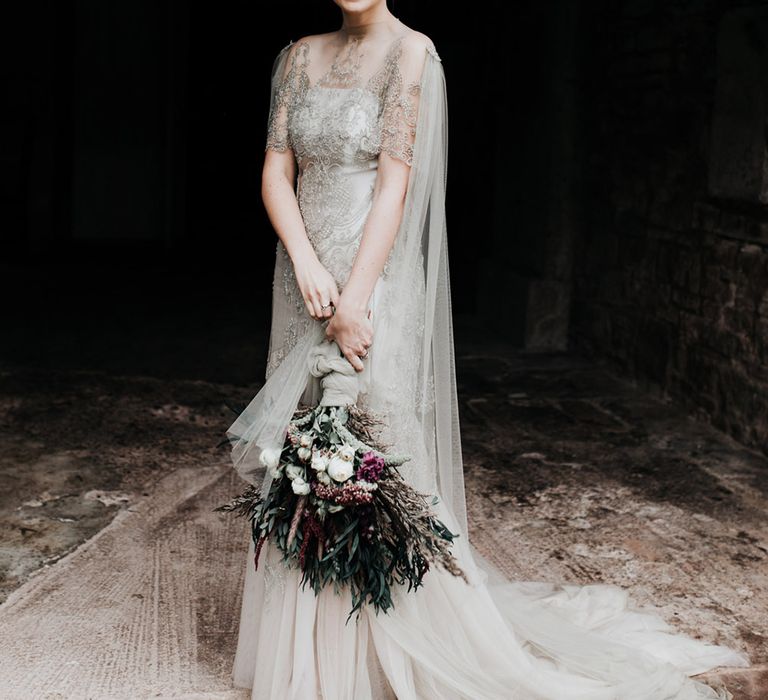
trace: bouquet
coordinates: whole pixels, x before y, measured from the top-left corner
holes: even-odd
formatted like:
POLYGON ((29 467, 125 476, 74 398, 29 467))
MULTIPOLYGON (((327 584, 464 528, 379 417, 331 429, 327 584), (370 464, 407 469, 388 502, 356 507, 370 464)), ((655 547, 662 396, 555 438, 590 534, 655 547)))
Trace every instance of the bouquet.
MULTIPOLYGON (((393 606, 392 585, 408 585, 408 591, 418 588, 430 567, 435 563, 457 577, 467 578, 449 549, 456 536, 429 509, 438 501, 416 491, 403 478, 397 468, 410 458, 386 453, 378 438, 381 422, 374 414, 355 405, 329 405, 322 401, 318 406, 298 406, 289 424, 282 450, 262 449, 260 462, 270 473, 272 480, 266 497, 254 486, 216 510, 233 512, 250 519, 257 568, 263 543, 270 539, 282 553, 285 564, 302 571, 301 585, 310 585, 316 594, 327 585, 333 585, 337 593, 348 586, 352 605, 348 619, 366 603, 386 612, 393 606)), ((323 379, 334 379, 332 370, 323 379)), ((326 395, 333 394, 325 383, 326 395)))

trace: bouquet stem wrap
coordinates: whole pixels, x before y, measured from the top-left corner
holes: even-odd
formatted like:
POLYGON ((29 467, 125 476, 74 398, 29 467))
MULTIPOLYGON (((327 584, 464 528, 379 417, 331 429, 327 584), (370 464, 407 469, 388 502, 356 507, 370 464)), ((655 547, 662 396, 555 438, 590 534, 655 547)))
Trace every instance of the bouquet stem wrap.
POLYGON ((357 372, 341 353, 336 342, 322 342, 310 351, 309 360, 309 371, 312 376, 320 378, 320 384, 323 393, 318 405, 325 406, 342 406, 354 404, 358 400, 359 384, 357 372))

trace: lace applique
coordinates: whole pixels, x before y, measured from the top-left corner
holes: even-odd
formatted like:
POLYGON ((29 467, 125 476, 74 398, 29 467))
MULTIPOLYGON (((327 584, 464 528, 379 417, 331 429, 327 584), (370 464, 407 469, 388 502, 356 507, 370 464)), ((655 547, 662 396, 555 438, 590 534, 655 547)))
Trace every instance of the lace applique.
POLYGON ((404 81, 400 65, 402 57, 402 37, 395 41, 380 71, 372 77, 368 84, 369 88, 380 95, 381 107, 379 120, 380 136, 380 148, 389 155, 412 165, 413 149, 416 133, 418 95, 420 94, 420 83, 411 81, 404 90, 404 81))
MULTIPOLYGON (((274 76, 275 88, 268 121, 267 148, 283 151, 290 147, 294 149, 297 160, 308 157, 325 155, 331 157, 344 151, 345 135, 340 136, 337 128, 344 124, 344 116, 349 120, 353 106, 364 110, 370 94, 378 98, 378 116, 375 130, 359 136, 360 151, 355 154, 360 161, 373 157, 382 151, 411 165, 416 126, 417 109, 420 86, 418 81, 404 82, 401 66, 404 36, 393 40, 379 69, 365 82, 361 81, 361 45, 359 37, 353 37, 348 44, 334 59, 328 69, 315 85, 311 85, 307 70, 310 58, 310 44, 305 40, 284 47, 283 52, 289 51, 282 76, 274 76), (324 130, 308 129, 307 118, 317 111, 313 110, 312 97, 320 88, 346 90, 347 115, 340 115, 343 121, 325 116, 323 122, 324 130), (308 133, 315 137, 308 142, 300 137, 308 133)), ((425 48, 431 55, 440 60, 432 44, 425 48)))
POLYGON ((359 78, 361 57, 360 50, 360 37, 355 37, 351 38, 345 49, 336 56, 326 74, 318 81, 318 85, 325 87, 331 87, 348 88, 354 86, 359 78))
POLYGON ((265 376, 267 380, 271 375, 279 366, 296 344, 299 338, 307 332, 310 320, 308 316, 300 317, 293 314, 288 321, 279 340, 275 339, 274 347, 270 349, 267 364, 265 376))
POLYGON ((292 42, 280 52, 276 63, 275 70, 281 69, 280 60, 285 52, 289 52, 285 60, 288 62, 287 70, 282 66, 284 74, 272 76, 276 86, 273 91, 273 95, 268 120, 266 147, 277 151, 286 151, 291 145, 290 140, 289 121, 290 115, 295 104, 300 103, 309 86, 309 81, 306 70, 308 63, 308 57, 309 45, 305 42, 300 42, 294 46, 292 42))
POLYGON ((278 367, 284 358, 295 345, 298 339, 308 328, 310 320, 306 312, 302 295, 301 295, 290 258, 282 242, 278 240, 276 247, 276 263, 273 281, 273 296, 280 295, 285 299, 288 305, 287 319, 282 330, 273 324, 273 333, 270 338, 266 371, 266 379, 278 367))
POLYGON ((420 95, 420 85, 415 83, 410 85, 403 95, 397 98, 386 102, 382 130, 382 149, 390 155, 403 161, 411 166, 413 157, 413 146, 416 134, 417 115, 415 98, 420 95))
POLYGON ((283 276, 282 274, 283 289, 286 297, 290 304, 297 310, 303 309, 303 298, 300 291, 291 260, 282 242, 278 241, 279 246, 277 254, 281 256, 283 260, 283 276))
MULTIPOLYGON (((292 149, 298 165, 297 199, 307 234, 320 260, 333 276, 341 290, 348 280, 373 200, 379 153, 384 152, 407 163, 412 164, 420 86, 414 73, 420 65, 418 56, 405 50, 404 35, 392 41, 375 71, 366 79, 361 75, 364 56, 361 42, 354 37, 337 55, 315 85, 309 81, 310 41, 303 40, 285 47, 282 62, 278 60, 273 80, 273 95, 266 146, 278 150, 292 149)), ((267 376, 276 369, 310 323, 288 253, 278 244, 278 263, 273 291, 286 301, 277 306, 281 321, 273 327, 267 366, 267 376)), ((403 348, 402 367, 412 374, 409 348, 403 348)), ((381 276, 388 278, 394 247, 387 258, 381 276)))
MULTIPOLYGON (((353 85, 360 77, 360 43, 354 40, 339 55, 317 84, 308 88, 301 101, 294 104, 288 117, 292 146, 299 165, 297 196, 307 234, 321 261, 342 288, 346 283, 358 249, 366 217, 373 200, 377 156, 382 147, 382 125, 386 120, 395 118, 396 105, 383 105, 385 94, 391 96, 390 78, 397 80, 397 64, 401 49, 401 39, 393 42, 381 67, 363 87, 353 85)), ((389 271, 389 256, 381 275, 386 276, 389 271)), ((410 159, 410 154, 403 149, 403 159, 410 159)), ((390 134, 387 143, 394 142, 390 134)), ((399 114, 411 113, 404 109, 399 114)), ((390 144, 389 153, 395 153, 390 144)))
POLYGON ((308 237, 320 260, 332 275, 339 287, 343 287, 350 273, 359 240, 361 224, 359 220, 364 218, 370 206, 371 197, 361 197, 357 202, 353 197, 347 178, 337 165, 314 160, 303 170, 298 191, 298 200, 308 237))
POLYGON ((295 106, 289 120, 291 138, 300 171, 307 165, 319 163, 326 165, 342 163, 364 165, 373 162, 378 154, 379 142, 375 126, 379 107, 376 97, 362 88, 335 88, 318 85, 310 88, 302 103, 295 106))

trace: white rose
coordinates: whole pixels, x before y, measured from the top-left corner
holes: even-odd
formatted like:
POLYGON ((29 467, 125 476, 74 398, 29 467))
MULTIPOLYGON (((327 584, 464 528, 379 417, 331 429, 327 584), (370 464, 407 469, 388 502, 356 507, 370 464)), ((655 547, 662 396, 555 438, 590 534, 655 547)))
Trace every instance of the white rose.
POLYGON ((270 469, 275 470, 279 464, 281 454, 281 450, 270 448, 266 448, 261 451, 259 459, 262 465, 270 469))
POLYGON ((268 471, 273 479, 277 479, 281 477, 282 475, 282 467, 279 466, 268 471))
POLYGON ((298 458, 303 461, 307 461, 312 455, 312 450, 307 447, 299 447, 297 451, 298 458))
POLYGON ((346 461, 352 461, 354 457, 356 449, 351 445, 345 444, 338 450, 338 454, 341 458, 346 461))
POLYGON ((285 473, 287 477, 291 480, 299 479, 303 480, 305 475, 305 471, 303 467, 295 465, 290 465, 286 467, 285 473))
POLYGON ((303 433, 300 438, 300 443, 301 447, 310 447, 313 442, 313 438, 311 434, 307 433, 303 433))
POLYGON ((325 455, 319 452, 315 452, 313 456, 311 465, 314 470, 318 472, 324 472, 328 466, 329 458, 325 455))
POLYGON ((291 484, 293 492, 297 495, 305 495, 309 494, 310 490, 310 485, 303 479, 298 477, 293 480, 291 484))
POLYGON ((330 460, 327 468, 327 472, 330 477, 337 482, 341 482, 345 481, 351 477, 353 472, 353 465, 352 461, 346 460, 338 456, 334 456, 330 460))
POLYGON ((331 480, 327 473, 324 471, 317 473, 317 478, 319 482, 327 486, 331 484, 331 480))

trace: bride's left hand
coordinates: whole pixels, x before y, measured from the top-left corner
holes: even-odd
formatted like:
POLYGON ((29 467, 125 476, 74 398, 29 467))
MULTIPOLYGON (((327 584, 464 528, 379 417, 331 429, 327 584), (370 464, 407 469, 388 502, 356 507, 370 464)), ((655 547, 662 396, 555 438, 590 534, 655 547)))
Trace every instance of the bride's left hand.
POLYGON ((336 309, 326 328, 326 337, 336 342, 344 356, 358 372, 365 369, 360 356, 365 356, 373 340, 373 328, 371 320, 371 312, 361 307, 351 307, 345 304, 342 296, 336 309))

